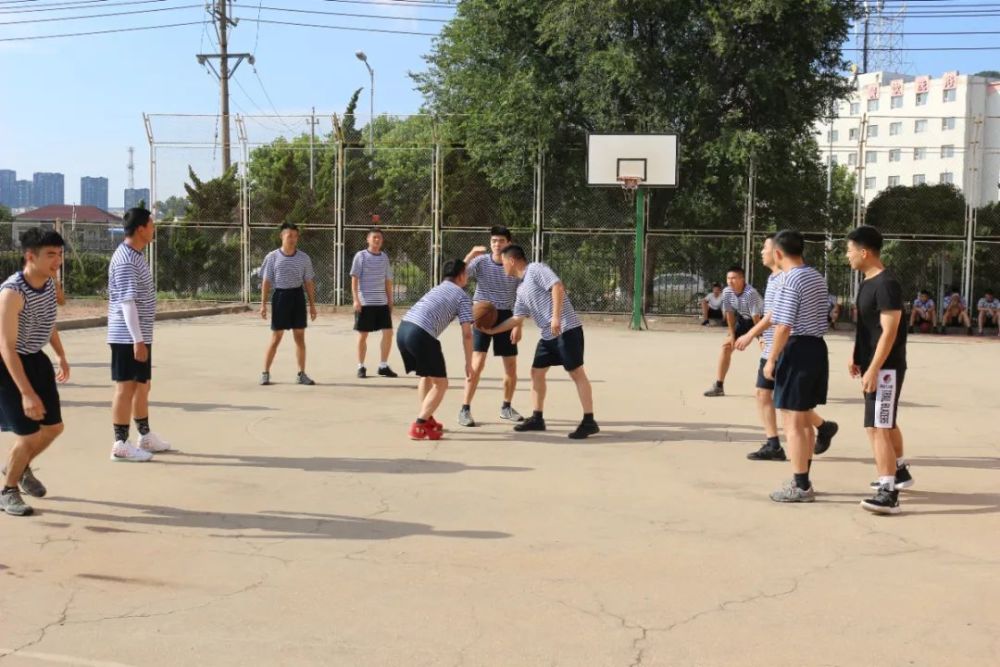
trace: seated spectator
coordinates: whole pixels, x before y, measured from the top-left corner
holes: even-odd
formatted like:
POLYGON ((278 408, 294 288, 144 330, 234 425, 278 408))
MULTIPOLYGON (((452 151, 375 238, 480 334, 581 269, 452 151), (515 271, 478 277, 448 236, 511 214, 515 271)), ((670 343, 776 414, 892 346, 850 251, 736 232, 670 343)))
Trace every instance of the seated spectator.
POLYGON ((978 315, 978 326, 980 335, 984 335, 984 324, 988 321, 990 325, 998 327, 998 336, 1000 336, 1000 321, 997 320, 1000 318, 1000 299, 997 299, 990 288, 985 291, 984 297, 979 300, 977 305, 978 315))
POLYGON ((917 298, 913 301, 909 324, 911 333, 925 322, 932 328, 936 327, 936 311, 935 304, 928 290, 921 290, 917 298))
POLYGON ((841 311, 841 306, 837 296, 833 294, 829 294, 828 297, 829 305, 828 314, 828 318, 831 328, 836 329, 836 324, 840 317, 841 311))
POLYGON ((723 299, 722 292, 722 286, 718 283, 713 283, 711 292, 701 299, 702 322, 702 326, 707 326, 713 319, 718 324, 722 324, 724 318, 722 308, 723 299))
POLYGON ((950 294, 945 297, 942 307, 942 315, 940 329, 943 334, 947 326, 964 326, 969 336, 973 333, 971 322, 966 300, 962 297, 957 287, 952 287, 950 294))

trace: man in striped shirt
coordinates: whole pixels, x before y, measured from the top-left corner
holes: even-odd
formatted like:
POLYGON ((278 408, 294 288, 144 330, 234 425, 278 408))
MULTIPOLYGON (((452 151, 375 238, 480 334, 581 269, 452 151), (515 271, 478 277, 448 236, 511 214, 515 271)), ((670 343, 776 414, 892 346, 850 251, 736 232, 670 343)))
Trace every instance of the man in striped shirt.
MULTIPOLYGON (((786 461, 786 456, 778 435, 776 411, 773 400, 774 381, 764 377, 763 372, 773 342, 774 330, 772 326, 772 314, 781 284, 782 273, 776 263, 774 252, 774 233, 765 238, 761 253, 762 264, 772 271, 768 277, 764 300, 764 316, 754 327, 735 342, 735 348, 741 351, 747 349, 755 338, 760 337, 761 343, 761 353, 756 382, 756 397, 758 410, 767 440, 757 451, 748 453, 747 458, 751 460, 765 460, 786 461)), ((830 446, 833 438, 839 428, 837 423, 825 420, 813 410, 810 413, 810 422, 816 430, 816 441, 815 454, 823 454, 830 446)))
POLYGON ((265 257, 261 272, 263 280, 260 312, 262 319, 267 319, 267 305, 271 294, 271 340, 266 352, 264 368, 260 381, 261 385, 270 385, 270 369, 285 331, 291 328, 296 349, 296 357, 298 368, 297 383, 303 385, 315 385, 314 381, 305 373, 306 353, 304 332, 307 325, 306 312, 306 300, 308 296, 309 316, 314 321, 317 316, 313 265, 309 256, 297 248, 299 233, 297 225, 286 221, 280 228, 281 247, 272 251, 265 257))
POLYGON ((149 400, 153 335, 156 310, 156 295, 154 281, 142 251, 154 240, 155 232, 153 216, 147 209, 133 208, 126 212, 123 223, 126 238, 113 253, 108 270, 108 342, 111 349, 111 375, 116 387, 111 407, 115 438, 111 453, 111 461, 145 462, 152 458, 153 453, 169 450, 171 445, 149 429, 149 400), (133 416, 140 435, 138 446, 133 446, 129 438, 129 424, 133 416))
POLYGON ((491 335, 509 331, 522 324, 526 317, 532 317, 539 329, 541 337, 537 345, 531 371, 533 404, 534 410, 531 417, 515 425, 514 430, 520 432, 546 430, 543 412, 546 389, 546 377, 549 367, 561 364, 574 381, 584 414, 581 423, 568 437, 572 439, 584 439, 601 431, 593 416, 592 388, 584 368, 584 335, 582 323, 567 296, 565 287, 557 275, 544 263, 528 263, 524 250, 518 245, 509 245, 501 253, 506 274, 521 280, 517 293, 512 317, 484 333, 491 335))
POLYGON ((730 366, 735 340, 749 331, 761 318, 763 311, 763 302, 758 292, 746 282, 744 271, 742 267, 734 265, 726 273, 727 286, 722 293, 722 309, 728 329, 728 333, 722 345, 717 370, 717 379, 710 389, 703 393, 708 397, 725 396, 723 385, 730 366))
POLYGON ((33 474, 29 464, 63 432, 60 401, 56 382, 69 380, 70 369, 59 335, 55 327, 57 299, 54 279, 62 262, 64 241, 58 233, 34 228, 22 233, 20 240, 25 260, 22 270, 10 276, 0 287, 0 352, 3 362, 0 366, 0 430, 13 431, 16 437, 3 472, 4 480, 0 498, 0 509, 14 516, 29 516, 34 510, 22 500, 20 492, 37 497, 45 496, 46 488, 33 474), (59 371, 55 374, 51 361, 41 349, 50 343, 59 360, 59 371))
MULTIPOLYGON (((502 251, 511 244, 511 233, 507 227, 495 226, 490 229, 490 252, 483 246, 475 246, 465 258, 469 279, 477 281, 473 302, 486 301, 491 302, 497 310, 497 325, 513 316, 513 307, 519 280, 505 273, 502 261, 502 251)), ((504 367, 503 400, 500 410, 500 419, 518 423, 524 419, 511 405, 517 381, 517 345, 522 335, 522 327, 516 326, 511 330, 492 336, 484 333, 477 328, 473 332, 473 374, 466 383, 463 403, 458 418, 460 426, 476 426, 471 414, 471 403, 485 365, 487 354, 492 342, 494 355, 502 358, 504 367)))
POLYGON ((439 338, 448 325, 457 317, 462 327, 462 337, 465 360, 465 378, 472 375, 472 301, 464 289, 467 283, 466 265, 463 260, 454 259, 446 262, 442 269, 442 281, 421 298, 404 316, 397 335, 397 346, 403 360, 406 373, 416 373, 420 378, 418 389, 420 409, 417 419, 411 424, 408 434, 411 439, 418 440, 426 439, 439 440, 444 427, 432 417, 442 401, 448 386, 446 366, 439 338))
POLYGON ((355 320, 354 328, 358 333, 358 361, 357 378, 367 378, 365 363, 367 348, 367 337, 370 332, 381 331, 380 363, 377 371, 380 376, 393 378, 398 376, 388 365, 388 357, 391 350, 392 339, 393 275, 389 258, 382 248, 384 243, 384 234, 377 226, 367 233, 367 249, 356 252, 350 270, 355 320))
POLYGON ((774 240, 776 262, 784 274, 771 317, 775 330, 771 349, 763 371, 764 378, 775 381, 774 400, 776 409, 781 411, 794 475, 792 480, 769 496, 776 502, 812 502, 816 498, 809 477, 811 461, 815 446, 815 437, 810 414, 816 406, 826 403, 829 371, 827 346, 823 337, 828 327, 828 290, 825 278, 814 269, 805 265, 803 260, 804 238, 798 231, 786 230, 777 234, 774 240))

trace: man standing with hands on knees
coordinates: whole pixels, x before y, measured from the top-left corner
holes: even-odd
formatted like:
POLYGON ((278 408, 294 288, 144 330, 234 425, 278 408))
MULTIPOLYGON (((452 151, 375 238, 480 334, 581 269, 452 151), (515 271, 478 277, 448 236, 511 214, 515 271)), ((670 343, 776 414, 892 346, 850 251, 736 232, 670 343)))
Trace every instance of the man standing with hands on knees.
POLYGON ((149 429, 149 400, 153 333, 156 310, 156 294, 153 279, 143 252, 154 239, 155 232, 152 214, 144 208, 133 208, 126 212, 124 219, 125 239, 113 254, 108 268, 108 340, 111 350, 111 376, 116 385, 112 406, 114 442, 111 452, 111 461, 144 462, 152 459, 153 453, 170 450, 170 445, 149 429), (130 420, 133 416, 140 435, 138 446, 133 446, 129 439, 130 420))
POLYGON ((592 388, 583 366, 584 360, 584 336, 582 324, 567 296, 565 287, 557 275, 544 263, 528 263, 523 249, 516 245, 509 245, 501 252, 506 275, 519 278, 521 282, 518 288, 512 317, 492 329, 482 330, 485 334, 494 335, 511 330, 521 325, 526 317, 532 316, 542 334, 537 346, 531 372, 534 411, 531 417, 515 425, 514 431, 546 431, 543 411, 546 389, 546 375, 550 366, 562 365, 575 384, 584 414, 581 423, 567 436, 572 439, 584 439, 601 431, 593 415, 592 388))

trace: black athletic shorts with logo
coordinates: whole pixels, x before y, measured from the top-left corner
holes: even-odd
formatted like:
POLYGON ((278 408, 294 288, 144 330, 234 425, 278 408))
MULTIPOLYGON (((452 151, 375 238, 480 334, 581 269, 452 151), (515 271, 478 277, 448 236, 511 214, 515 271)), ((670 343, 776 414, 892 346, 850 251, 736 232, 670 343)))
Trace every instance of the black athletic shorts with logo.
MULTIPOLYGON (((517 356, 518 352, 517 346, 511 341, 511 331, 507 331, 493 335, 486 334, 474 327, 473 330, 473 351, 483 353, 488 352, 492 341, 494 356, 501 357, 517 356)), ((512 310, 499 310, 498 308, 496 326, 513 316, 512 310)))
POLYGON ((775 366, 774 404, 776 409, 795 411, 809 411, 818 405, 826 403, 829 377, 829 363, 827 346, 823 337, 809 336, 791 336, 775 366))
POLYGON ((28 381, 42 402, 45 412, 41 422, 26 417, 23 408, 22 396, 5 363, 0 360, 0 430, 13 432, 18 435, 25 436, 37 433, 42 425, 50 426, 61 423, 61 409, 54 369, 50 360, 44 352, 40 351, 29 355, 19 355, 28 381))
POLYGON ((406 373, 414 373, 421 377, 446 378, 447 374, 445 362, 440 342, 430 334, 412 322, 402 321, 396 336, 397 347, 403 360, 406 373))
POLYGON ((896 427, 899 398, 905 374, 905 369, 886 369, 882 368, 879 374, 876 392, 864 393, 865 404, 864 423, 864 428, 878 428, 891 429, 896 427))
POLYGON ((360 312, 355 312, 355 319, 354 330, 361 332, 372 332, 393 329, 390 309, 388 305, 362 305, 360 312))
POLYGON ((735 330, 735 336, 738 338, 746 334, 753 328, 754 324, 753 320, 750 318, 745 318, 737 315, 735 330))
POLYGON ((127 344, 111 343, 111 372, 112 380, 116 382, 133 382, 146 383, 151 379, 152 359, 152 344, 146 344, 147 358, 143 363, 135 360, 133 344, 127 344))
POLYGON ((584 338, 583 327, 579 326, 564 332, 556 338, 549 340, 539 339, 532 367, 537 368, 546 368, 558 365, 562 365, 566 371, 570 372, 583 365, 584 361, 584 338))
POLYGON ((761 358, 758 369, 756 381, 756 388, 774 391, 775 382, 766 378, 763 373, 767 360, 766 358, 761 358))
POLYGON ((304 329, 307 325, 306 298, 302 287, 285 289, 275 289, 271 298, 271 330, 276 331, 304 329))

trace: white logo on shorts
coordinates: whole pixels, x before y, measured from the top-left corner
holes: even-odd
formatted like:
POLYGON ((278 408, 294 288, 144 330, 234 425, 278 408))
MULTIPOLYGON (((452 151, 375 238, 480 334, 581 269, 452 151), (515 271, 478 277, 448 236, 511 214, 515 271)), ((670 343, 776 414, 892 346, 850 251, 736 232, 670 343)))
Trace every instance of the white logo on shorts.
POLYGON ((875 428, 890 429, 894 427, 895 400, 897 389, 897 377, 896 370, 890 369, 882 369, 879 374, 876 392, 875 409, 875 428))

